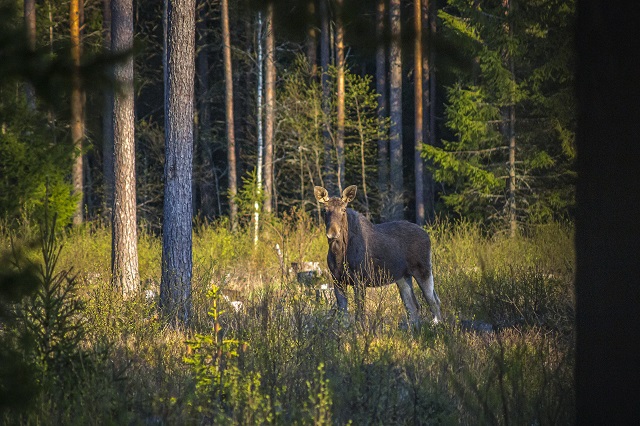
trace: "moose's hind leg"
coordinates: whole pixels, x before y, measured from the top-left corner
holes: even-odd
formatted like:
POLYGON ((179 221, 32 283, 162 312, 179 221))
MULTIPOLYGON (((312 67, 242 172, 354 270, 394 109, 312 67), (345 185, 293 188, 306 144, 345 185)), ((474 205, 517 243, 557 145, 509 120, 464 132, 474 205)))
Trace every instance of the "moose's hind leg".
POLYGON ((430 309, 434 317, 433 322, 436 323, 440 322, 442 319, 441 315, 440 302, 434 287, 434 281, 433 276, 431 268, 427 274, 419 274, 422 276, 416 276, 415 278, 430 306, 430 309))
POLYGON ((406 308, 410 323, 415 326, 419 324, 419 317, 415 294, 414 295, 412 284, 412 280, 411 276, 401 278, 396 282, 402 301, 406 308))

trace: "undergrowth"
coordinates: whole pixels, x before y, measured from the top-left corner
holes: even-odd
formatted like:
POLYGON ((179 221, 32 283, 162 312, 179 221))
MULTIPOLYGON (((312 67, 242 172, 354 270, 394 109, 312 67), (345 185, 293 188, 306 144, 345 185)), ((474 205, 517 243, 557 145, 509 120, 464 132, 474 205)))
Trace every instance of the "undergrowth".
MULTIPOLYGON (((34 264, 52 268, 52 273, 73 289, 60 302, 71 310, 53 314, 67 318, 82 332, 70 335, 55 374, 67 385, 48 379, 31 378, 38 399, 30 404, 2 404, 1 422, 9 424, 493 424, 570 424, 574 422, 573 234, 570 225, 555 223, 535 228, 516 238, 490 233, 471 223, 440 223, 431 228, 434 274, 445 321, 434 327, 426 303, 416 291, 423 308, 423 325, 415 330, 407 326, 407 318, 395 285, 367 290, 366 313, 362 321, 334 312, 332 298, 316 297, 314 289, 298 283, 288 267, 293 262, 316 261, 325 267, 326 243, 323 230, 307 214, 295 212, 283 219, 273 219, 264 225, 258 247, 254 248, 249 229, 231 233, 223 223, 197 225, 194 232, 193 322, 189 330, 171 329, 157 313, 161 243, 155 235, 142 233, 139 244, 141 292, 127 300, 109 286, 110 229, 98 225, 56 234, 57 263, 43 259, 37 245, 24 245, 24 257, 34 264)), ((3 296, 2 311, 17 315, 0 315, 0 337, 6 349, 0 355, 9 359, 39 352, 38 345, 21 343, 19 336, 29 323, 22 307, 34 306, 31 296, 18 294, 12 298, 3 296)), ((11 247, 10 233, 4 228, 0 234, 5 251, 11 247)), ((37 232, 26 228, 21 234, 33 237, 37 232)))

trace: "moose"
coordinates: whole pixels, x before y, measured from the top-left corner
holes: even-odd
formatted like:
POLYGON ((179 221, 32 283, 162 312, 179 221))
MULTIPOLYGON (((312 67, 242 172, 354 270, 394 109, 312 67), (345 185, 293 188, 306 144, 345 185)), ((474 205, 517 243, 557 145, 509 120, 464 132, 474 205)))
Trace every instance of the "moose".
POLYGON ((441 321, 440 301, 435 291, 431 260, 431 244, 429 236, 420 226, 406 221, 394 221, 374 225, 363 215, 346 207, 356 196, 357 187, 353 185, 343 190, 341 197, 329 197, 327 189, 315 185, 314 192, 316 199, 324 208, 324 219, 329 247, 327 258, 327 263, 335 283, 334 288, 338 309, 343 312, 347 311, 346 285, 353 285, 357 319, 363 313, 366 287, 373 287, 396 283, 411 324, 415 325, 419 323, 419 305, 413 290, 412 277, 416 280, 430 306, 434 323, 441 321))

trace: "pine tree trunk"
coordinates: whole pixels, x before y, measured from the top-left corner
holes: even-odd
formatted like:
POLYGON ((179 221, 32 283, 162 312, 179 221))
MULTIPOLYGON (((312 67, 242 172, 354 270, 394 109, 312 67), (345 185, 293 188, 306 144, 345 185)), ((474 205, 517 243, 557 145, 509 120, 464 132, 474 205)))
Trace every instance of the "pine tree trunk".
POLYGON ((323 131, 324 161, 323 170, 325 186, 331 193, 335 192, 335 179, 334 164, 332 160, 333 145, 331 137, 331 117, 330 104, 331 98, 329 77, 330 51, 330 32, 328 2, 330 0, 320 0, 321 30, 321 61, 322 73, 321 77, 322 97, 323 125, 323 131))
MULTIPOLYGON (((103 203, 103 211, 105 218, 111 221, 112 217, 114 182, 114 146, 113 123, 113 98, 114 94, 111 87, 106 87, 103 91, 102 141, 103 173, 104 186, 103 203)), ((103 0, 103 46, 106 51, 111 51, 111 0, 103 0)))
POLYGON ((387 117, 388 99, 387 90, 386 50, 387 46, 385 34, 386 0, 377 0, 376 17, 376 90, 379 95, 377 113, 380 124, 378 135, 378 189, 380 196, 385 196, 389 188, 389 141, 385 126, 381 125, 387 117))
POLYGON ((390 192, 392 205, 391 218, 396 219, 403 219, 404 215, 403 208, 403 169, 402 124, 402 71, 401 48, 401 21, 400 0, 390 0, 390 18, 391 40, 389 59, 390 65, 390 117, 391 121, 390 128, 390 192))
MULTIPOLYGON (((515 237, 517 233, 516 198, 516 143, 515 120, 516 120, 514 95, 512 94, 510 103, 507 107, 507 120, 508 124, 507 129, 508 146, 509 150, 508 171, 509 178, 508 187, 508 213, 510 233, 511 237, 515 237)), ((515 70, 513 57, 507 50, 506 57, 511 75, 511 77, 515 82, 515 70)), ((503 0, 503 5, 505 8, 505 14, 508 20, 511 10, 511 4, 510 0, 503 0)), ((512 29, 508 21, 505 25, 508 38, 512 40, 512 29)))
MULTIPOLYGON (((28 49, 35 52, 36 46, 36 0, 24 0, 24 19, 28 49)), ((25 83, 25 93, 28 110, 35 111, 36 107, 36 97, 34 88, 31 83, 25 83)))
POLYGON ((229 17, 228 0, 221 0, 221 17, 222 25, 225 86, 226 100, 225 104, 227 141, 228 179, 230 218, 231 226, 233 231, 237 230, 238 218, 238 207, 235 198, 237 194, 237 169, 235 139, 234 121, 233 92, 233 82, 231 52, 231 44, 229 26, 229 17))
POLYGON ((315 0, 307 0, 307 35, 306 39, 307 57, 309 65, 309 70, 311 78, 315 79, 317 74, 317 41, 316 18, 315 0))
POLYGON ((414 166, 415 188, 415 213, 416 224, 422 226, 425 222, 424 182, 423 161, 421 155, 423 141, 423 88, 422 33, 422 15, 421 0, 414 0, 414 68, 414 133, 414 166))
MULTIPOLYGON (((435 48, 432 40, 436 30, 437 1, 422 0, 422 12, 423 68, 423 139, 425 143, 435 147, 436 143, 435 122, 436 115, 435 112, 435 75, 434 70, 435 48)), ((433 176, 428 167, 430 163, 428 159, 425 163, 427 166, 424 171, 424 185, 425 219, 427 223, 432 223, 435 216, 435 190, 433 176)))
POLYGON ((84 132, 83 105, 83 98, 81 82, 79 70, 80 64, 81 49, 80 30, 80 2, 83 0, 70 0, 70 31, 71 53, 74 67, 71 97, 71 135, 72 141, 76 150, 76 157, 72 169, 72 181, 73 193, 77 200, 73 217, 73 223, 75 226, 80 225, 83 221, 84 192, 83 189, 83 153, 82 155, 84 132))
POLYGON ((336 56, 337 78, 337 121, 336 144, 337 174, 337 183, 340 194, 345 186, 345 156, 344 152, 345 134, 345 79, 344 34, 344 27, 342 19, 343 7, 343 0, 336 0, 336 56))
POLYGON ((198 153, 202 174, 199 187, 200 197, 200 208, 204 217, 211 219, 215 216, 214 199, 214 195, 217 191, 214 182, 214 169, 211 142, 211 122, 209 98, 209 85, 208 74, 209 70, 208 53, 209 50, 206 35, 207 31, 206 24, 207 0, 198 0, 199 19, 197 23, 198 41, 197 55, 198 111, 198 143, 199 153, 198 153))
POLYGON ((273 210, 272 196, 274 191, 273 182, 273 157, 275 133, 275 87, 276 81, 275 40, 274 27, 273 23, 274 19, 274 11, 273 2, 269 2, 267 6, 266 25, 265 50, 265 132, 264 143, 264 192, 263 211, 269 215, 273 210))
POLYGON ((165 184, 164 199, 161 304, 164 312, 175 324, 187 324, 190 317, 191 303, 192 253, 192 224, 193 216, 191 190, 193 147, 193 114, 195 59, 195 0, 165 0, 164 78, 165 96, 165 161, 164 176, 165 184))
MULTIPOLYGON (((135 156, 134 78, 133 56, 129 56, 125 61, 117 63, 114 68, 114 76, 119 85, 119 90, 113 97, 114 175, 114 195, 112 237, 112 276, 114 288, 120 289, 125 294, 131 294, 137 290, 139 282, 137 248, 135 156)), ((112 36, 112 51, 116 53, 128 51, 133 48, 133 0, 112 0, 112 36)))

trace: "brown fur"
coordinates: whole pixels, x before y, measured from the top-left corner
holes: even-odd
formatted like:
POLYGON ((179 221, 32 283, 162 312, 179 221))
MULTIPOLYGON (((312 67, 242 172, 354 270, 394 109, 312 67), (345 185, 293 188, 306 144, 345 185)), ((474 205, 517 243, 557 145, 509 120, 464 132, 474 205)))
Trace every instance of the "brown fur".
POLYGON ((389 222, 375 225, 359 213, 346 207, 348 203, 355 198, 356 186, 350 186, 344 190, 341 198, 337 197, 329 198, 326 190, 321 187, 315 187, 315 194, 318 201, 324 204, 325 209, 324 216, 329 247, 327 258, 328 266, 335 281, 335 291, 339 309, 346 310, 347 303, 345 293, 346 285, 353 285, 356 302, 356 314, 360 315, 364 308, 364 299, 366 287, 386 285, 396 281, 411 322, 417 323, 418 304, 413 291, 412 277, 416 279, 431 308, 435 322, 441 319, 439 300, 433 286, 431 258, 431 245, 429 235, 418 225, 405 221, 389 222))

